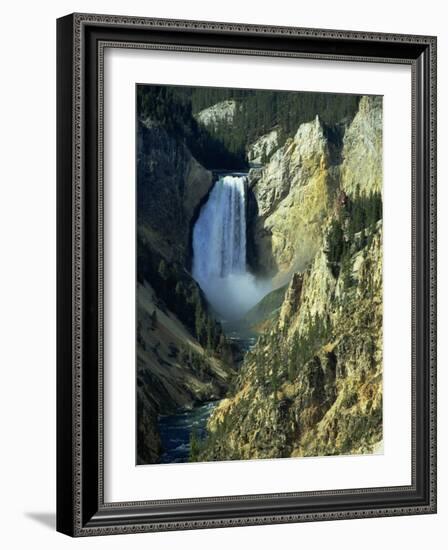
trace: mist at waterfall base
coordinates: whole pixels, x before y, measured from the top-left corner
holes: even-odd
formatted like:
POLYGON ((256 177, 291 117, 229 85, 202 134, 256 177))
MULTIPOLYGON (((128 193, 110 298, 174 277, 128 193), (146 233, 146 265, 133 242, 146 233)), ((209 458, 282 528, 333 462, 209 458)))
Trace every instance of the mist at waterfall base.
POLYGON ((206 203, 202 208, 193 230, 193 276, 200 286, 211 306, 222 319, 232 321, 240 319, 271 290, 271 281, 259 279, 247 271, 246 256, 246 175, 226 175, 219 178, 215 184, 206 203))

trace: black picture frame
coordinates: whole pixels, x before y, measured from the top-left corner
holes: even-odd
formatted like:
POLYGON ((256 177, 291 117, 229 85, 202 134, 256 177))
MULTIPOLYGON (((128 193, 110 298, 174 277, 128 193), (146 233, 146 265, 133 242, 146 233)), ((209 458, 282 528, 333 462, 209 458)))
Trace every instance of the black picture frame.
POLYGON ((71 14, 57 21, 57 313, 57 530, 70 536, 82 536, 169 530, 435 513, 436 509, 436 37, 235 24, 86 14, 71 14), (407 64, 412 68, 412 192, 412 463, 412 482, 411 486, 348 490, 237 496, 152 502, 150 493, 146 502, 104 503, 103 484, 102 408, 103 398, 103 263, 102 105, 103 51, 111 42, 117 47, 165 49, 320 59, 407 64))

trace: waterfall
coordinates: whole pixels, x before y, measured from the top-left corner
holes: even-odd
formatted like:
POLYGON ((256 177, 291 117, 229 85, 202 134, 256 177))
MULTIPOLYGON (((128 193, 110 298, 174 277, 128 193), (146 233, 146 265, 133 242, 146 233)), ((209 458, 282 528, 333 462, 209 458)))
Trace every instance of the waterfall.
POLYGON ((194 254, 193 275, 199 283, 218 277, 222 278, 234 273, 242 273, 246 271, 246 224, 245 201, 245 176, 224 176, 218 180, 213 189, 207 202, 201 211, 193 232, 193 250, 194 254))
POLYGON ((217 313, 226 319, 239 319, 271 289, 265 284, 261 284, 247 271, 246 264, 246 175, 227 175, 221 177, 215 184, 206 203, 202 208, 193 230, 193 276, 201 287, 210 303, 217 313))

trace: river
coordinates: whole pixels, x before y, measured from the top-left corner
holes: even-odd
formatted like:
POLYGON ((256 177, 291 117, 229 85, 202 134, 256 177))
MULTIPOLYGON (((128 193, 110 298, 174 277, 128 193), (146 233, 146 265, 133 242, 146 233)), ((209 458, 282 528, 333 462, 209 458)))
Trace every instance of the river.
MULTIPOLYGON (((217 400, 203 403, 191 409, 187 409, 181 410, 171 415, 163 415, 159 416, 159 430, 163 452, 160 459, 160 463, 183 463, 189 461, 191 435, 194 430, 198 439, 203 439, 206 435, 206 427, 208 419, 221 400, 217 400)), ((255 345, 256 337, 248 334, 241 335, 232 327, 228 326, 227 337, 240 346, 241 350, 245 353, 255 345)))
MULTIPOLYGON (((257 280, 247 269, 246 256, 246 208, 247 174, 236 172, 220 176, 216 182, 206 203, 202 208, 193 230, 193 258, 192 275, 203 291, 216 316, 220 320, 227 338, 239 346, 243 355, 255 344, 256 336, 242 326, 239 320, 271 290, 271 283, 257 280)), ((161 463, 177 463, 189 461, 191 435, 194 430, 199 439, 205 438, 207 421, 219 401, 211 401, 199 405, 190 410, 180 410, 174 414, 159 417, 159 428, 163 451, 161 463)), ((239 368, 241 360, 234 367, 239 368)))
POLYGON ((159 429, 163 451, 160 461, 162 463, 177 463, 188 462, 190 451, 190 440, 192 431, 195 430, 197 437, 203 439, 206 434, 206 424, 210 415, 219 402, 218 400, 204 403, 189 410, 184 410, 172 415, 163 415, 159 417, 159 429))

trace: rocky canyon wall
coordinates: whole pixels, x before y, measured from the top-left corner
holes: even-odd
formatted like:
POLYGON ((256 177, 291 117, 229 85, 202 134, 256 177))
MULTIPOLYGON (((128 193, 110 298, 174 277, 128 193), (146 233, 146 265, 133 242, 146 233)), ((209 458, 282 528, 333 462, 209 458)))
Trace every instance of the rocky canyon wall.
POLYGON ((379 452, 382 440, 382 224, 381 201, 382 177, 382 98, 362 97, 357 114, 345 132, 338 162, 332 162, 328 140, 318 118, 300 126, 296 135, 273 155, 268 165, 252 177, 252 188, 258 203, 258 219, 255 226, 255 239, 262 268, 276 279, 290 280, 279 312, 246 358, 233 395, 222 401, 209 420, 210 435, 202 452, 202 458, 207 460, 265 458, 379 452))

